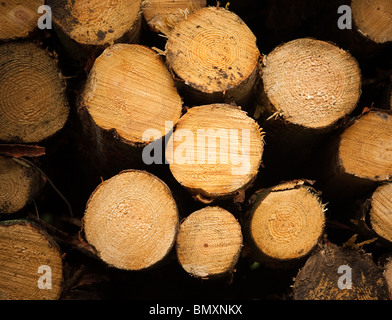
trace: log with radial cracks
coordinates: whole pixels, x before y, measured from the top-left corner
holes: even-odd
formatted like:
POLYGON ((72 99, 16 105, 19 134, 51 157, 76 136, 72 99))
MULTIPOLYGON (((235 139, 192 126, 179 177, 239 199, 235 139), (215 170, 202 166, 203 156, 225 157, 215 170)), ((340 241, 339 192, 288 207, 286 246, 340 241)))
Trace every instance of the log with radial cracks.
POLYGON ((293 296, 294 300, 389 300, 389 295, 386 280, 381 271, 374 262, 369 254, 347 247, 339 247, 331 243, 329 243, 311 256, 296 276, 293 288, 293 296))
POLYGON ((63 31, 69 37, 78 43, 84 45, 102 46, 107 44, 111 44, 124 37, 130 39, 135 38, 135 34, 140 33, 140 27, 138 23, 141 12, 141 0, 120 0, 116 1, 110 0, 48 0, 47 3, 52 9, 54 23, 60 27, 63 31))
POLYGON ((65 85, 57 65, 57 61, 50 56, 46 51, 31 43, 8 43, 0 46, 0 100, 0 140, 9 143, 30 143, 42 141, 52 136, 63 128, 68 117, 69 108, 65 92, 65 85))
POLYGON ((22 209, 39 195, 44 185, 45 181, 44 179, 36 169, 29 166, 24 163, 20 163, 17 159, 0 156, 0 214, 5 213, 13 213, 22 209))
POLYGON ((392 2, 388 0, 374 0, 370 1, 356 0, 352 0, 351 5, 354 24, 358 31, 365 37, 376 43, 380 44, 392 41, 392 2))
POLYGON ((85 214, 83 218, 83 227, 86 239, 96 250, 99 257, 109 265, 120 269, 131 270, 139 270, 151 267, 164 259, 174 245, 179 222, 177 207, 170 190, 165 183, 153 175, 144 171, 132 170, 126 170, 101 183, 92 194, 87 204, 85 214))
POLYGON ((261 130, 256 122, 238 107, 225 104, 214 104, 194 107, 190 108, 180 119, 170 139, 166 150, 166 154, 170 169, 175 179, 200 201, 210 202, 217 198, 225 198, 233 196, 249 187, 257 176, 261 163, 264 147, 261 130))
POLYGON ((171 32, 171 31, 178 22, 184 19, 186 19, 189 14, 197 10, 206 6, 206 0, 148 0, 143 6, 143 14, 148 25, 154 32, 159 32, 163 34, 168 36, 171 32))
POLYGON ((194 12, 175 26, 168 39, 166 46, 166 56, 168 64, 178 79, 185 95, 194 104, 203 104, 219 102, 233 102, 244 107, 248 104, 254 90, 258 69, 259 51, 256 45, 256 37, 244 22, 234 13, 222 8, 208 7, 194 12))
POLYGON ((294 181, 292 182, 284 183, 269 189, 263 189, 255 193, 252 200, 253 204, 248 216, 247 227, 247 236, 254 253, 254 257, 266 265, 273 268, 278 267, 290 267, 295 265, 298 261, 302 261, 315 247, 323 233, 325 221, 324 207, 319 196, 314 189, 308 186, 301 181, 294 181))
POLYGON ((44 4, 45 0, 2 0, 0 4, 0 40, 5 40, 17 38, 25 38, 37 27, 40 16, 37 9, 44 4))
POLYGON ((233 271, 239 258, 242 246, 242 236, 241 227, 239 223, 233 215, 225 209, 218 207, 206 207, 192 213, 181 223, 177 239, 176 249, 179 262, 184 269, 193 276, 203 278, 219 277, 228 274, 233 271))
POLYGON ((63 269, 61 253, 59 247, 47 233, 43 229, 32 222, 25 220, 11 220, 0 222, 0 229, 0 299, 5 300, 52 300, 59 299, 61 293, 63 282, 63 269))
POLYGON ((96 150, 101 160, 110 162, 109 166, 114 166, 116 161, 125 162, 132 157, 141 163, 141 153, 129 147, 144 146, 153 141, 159 140, 172 130, 172 126, 176 124, 182 113, 182 101, 175 87, 172 77, 160 57, 152 50, 144 46, 133 44, 115 44, 104 51, 96 60, 87 80, 86 85, 82 94, 80 113, 86 131, 96 143, 96 150))

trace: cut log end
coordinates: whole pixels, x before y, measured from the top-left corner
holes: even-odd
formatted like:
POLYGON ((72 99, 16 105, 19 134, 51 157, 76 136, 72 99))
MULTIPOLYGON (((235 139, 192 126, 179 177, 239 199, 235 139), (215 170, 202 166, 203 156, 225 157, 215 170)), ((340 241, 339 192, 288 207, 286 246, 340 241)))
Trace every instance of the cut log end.
POLYGON ((377 188, 373 194, 371 200, 371 208, 369 213, 370 217, 371 226, 374 231, 380 236, 388 241, 392 242, 392 183, 387 183, 389 184, 382 185, 377 188))
POLYGON ((367 38, 379 44, 392 41, 392 3, 388 0, 376 0, 370 1, 356 0, 352 0, 351 5, 353 18, 359 32, 367 38))
POLYGON ((261 162, 264 146, 260 129, 257 123, 239 108, 224 104, 213 104, 190 108, 187 112, 179 121, 169 142, 166 155, 170 165, 170 170, 178 182, 193 194, 212 200, 216 198, 230 196, 241 190, 247 189, 257 175, 261 162))
POLYGON ((344 172, 355 176, 373 181, 388 181, 392 176, 392 115, 386 112, 378 111, 373 111, 363 115, 344 131, 341 137, 339 147, 339 157, 341 166, 344 172))
POLYGON ((5 40, 19 38, 24 38, 28 36, 30 32, 34 30, 37 26, 40 15, 37 12, 39 7, 44 4, 44 0, 25 0, 21 1, 11 0, 2 0, 0 4, 0 40, 5 40))
POLYGON ((325 248, 314 254, 309 258, 304 266, 297 274, 293 287, 293 296, 294 300, 389 300, 388 290, 386 281, 380 269, 378 268, 369 255, 354 249, 328 244, 325 248))
POLYGON ((311 188, 294 184, 283 184, 275 187, 265 193, 260 193, 260 198, 256 201, 251 213, 249 227, 249 231, 250 237, 262 261, 264 261, 268 264, 273 261, 284 263, 300 259, 308 255, 315 246, 323 233, 325 220, 324 207, 316 193, 311 188))
POLYGON ((63 128, 68 117, 69 108, 65 92, 65 84, 61 78, 57 63, 47 52, 31 43, 8 43, 0 46, 0 100, 0 140, 10 143, 26 143, 39 142, 53 135, 63 128))
POLYGON ((171 75, 158 55, 152 50, 141 45, 117 44, 108 48, 97 58, 91 71, 84 91, 82 104, 86 107, 95 123, 103 130, 115 129, 118 135, 131 144, 147 144, 151 136, 158 139, 166 135, 180 118, 182 110, 182 101, 176 89, 171 75), (142 136, 147 129, 152 130, 146 139, 142 136), (172 124, 167 126, 166 121, 172 124))
POLYGON ((231 213, 219 207, 206 207, 191 214, 182 222, 177 239, 177 254, 179 262, 184 269, 193 276, 203 278, 218 277, 232 272, 238 260, 242 246, 242 239, 241 226, 231 213))
POLYGON ((245 98, 253 87, 255 81, 254 76, 260 54, 256 44, 256 38, 243 21, 235 14, 223 8, 207 7, 196 11, 180 22, 175 26, 166 44, 166 55, 168 64, 179 78, 194 91, 194 97, 199 92, 203 95, 218 93, 230 96, 233 90, 233 101, 240 101, 245 98), (234 88, 241 86, 240 92, 234 92, 234 88))
POLYGON ((148 0, 143 7, 143 14, 149 27, 155 32, 159 32, 163 34, 168 36, 171 32, 175 25, 180 21, 187 18, 189 14, 197 10, 206 6, 206 0, 148 0))
POLYGON ((63 271, 61 254, 58 247, 46 232, 28 221, 18 221, 7 221, 0 224, 0 290, 0 299, 5 300, 52 300, 59 299, 61 293, 63 281, 63 271))
POLYGON ((95 248, 99 257, 109 265, 123 270, 141 270, 151 267, 163 259, 173 247, 178 228, 178 214, 176 204, 168 187, 161 180, 146 172, 134 170, 126 170, 100 184, 91 196, 88 202, 83 220, 84 230, 87 242, 95 248))
POLYGON ((19 163, 10 158, 0 156, 0 214, 5 213, 13 213, 22 209, 33 200, 37 197, 44 184, 44 181, 40 174, 35 169, 19 163))
POLYGON ((361 74, 356 60, 347 52, 330 43, 308 38, 292 40, 280 46, 267 55, 263 62, 262 75, 264 90, 271 104, 288 122, 308 128, 321 129, 331 127, 340 119, 351 113, 357 105, 361 91, 361 74))
POLYGON ((141 11, 141 0, 121 0, 117 1, 107 0, 47 0, 48 4, 52 9, 54 21, 70 38, 83 45, 97 45, 101 46, 113 43, 128 33, 132 33, 134 28, 137 33, 137 24, 141 11))

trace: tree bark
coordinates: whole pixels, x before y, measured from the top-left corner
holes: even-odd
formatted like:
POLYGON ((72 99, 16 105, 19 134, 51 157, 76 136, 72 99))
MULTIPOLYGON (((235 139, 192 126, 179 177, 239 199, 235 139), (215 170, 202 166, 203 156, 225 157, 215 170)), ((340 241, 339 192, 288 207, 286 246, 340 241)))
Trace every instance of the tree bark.
POLYGON ((0 40, 9 40, 19 38, 26 38, 33 30, 37 28, 40 15, 38 12, 38 8, 44 4, 44 0, 25 0, 21 1, 11 0, 2 0, 0 7, 0 23, 1 27, 0 32, 0 40))
POLYGON ((2 266, 0 270, 0 298, 3 300, 55 300, 60 298, 63 282, 63 269, 61 252, 58 246, 46 232, 46 231, 31 221, 25 220, 9 220, 0 223, 0 265, 2 266))
POLYGON ((65 84, 57 65, 57 61, 44 50, 32 43, 7 43, 0 46, 0 87, 0 141, 7 143, 35 143, 47 140, 61 130, 68 119, 69 107, 65 91, 65 84))
POLYGON ((206 203, 210 203, 216 199, 232 198, 251 186, 257 175, 261 164, 264 146, 261 130, 255 121, 239 108, 224 104, 213 104, 190 108, 179 121, 168 143, 166 155, 170 170, 176 180, 184 187, 197 199, 206 203))
POLYGON ((322 204, 319 194, 311 187, 307 185, 305 181, 304 180, 286 182, 271 188, 261 189, 253 194, 251 201, 251 205, 246 219, 245 226, 247 242, 255 259, 270 268, 286 269, 298 266, 313 251, 324 232, 325 218, 325 205, 322 204))
POLYGON ((310 256, 304 266, 299 271, 295 279, 293 287, 293 300, 389 300, 389 295, 386 280, 381 271, 374 262, 369 254, 359 250, 347 247, 340 247, 328 242, 316 252, 310 256))
POLYGON ((152 31, 161 33, 164 35, 169 36, 172 30, 177 23, 182 20, 187 18, 188 15, 193 12, 206 6, 206 0, 174 0, 176 1, 168 0, 150 0, 143 5, 143 14, 147 23, 147 24, 152 31))
POLYGON ((175 26, 168 39, 165 50, 166 61, 176 77, 178 86, 189 106, 222 102, 229 103, 234 103, 245 108, 250 104, 258 76, 258 63, 260 54, 256 44, 256 38, 246 24, 235 14, 223 8, 213 7, 208 7, 196 11, 180 22, 175 26))
POLYGON ((214 206, 216 207, 206 207, 192 213, 181 223, 177 239, 176 248, 178 260, 183 269, 191 275, 195 277, 207 279, 212 278, 222 277, 233 272, 240 255, 243 240, 240 224, 232 214, 223 208, 214 206))
POLYGON ((140 270, 152 267, 165 258, 173 247, 178 229, 179 220, 177 206, 170 190, 165 183, 153 175, 144 171, 132 170, 126 170, 101 183, 92 194, 88 201, 83 219, 83 229, 86 240, 97 251, 97 255, 107 264, 118 269, 131 270, 140 270))
POLYGON ((384 273, 383 273, 385 278, 387 282, 389 294, 390 299, 392 300, 392 260, 390 259, 389 258, 386 264, 385 262, 384 269, 384 273))

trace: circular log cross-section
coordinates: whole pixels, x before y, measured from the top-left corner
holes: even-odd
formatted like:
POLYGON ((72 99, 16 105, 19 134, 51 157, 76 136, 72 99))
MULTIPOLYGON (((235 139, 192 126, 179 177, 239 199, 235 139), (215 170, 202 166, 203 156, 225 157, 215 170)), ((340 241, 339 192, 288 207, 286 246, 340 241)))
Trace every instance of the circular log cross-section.
POLYGON ((373 194, 371 200, 371 207, 369 213, 371 225, 372 229, 380 236, 388 241, 392 242, 392 183, 388 183, 378 187, 373 194))
POLYGON ((246 24, 235 14, 223 8, 207 7, 194 12, 175 26, 170 35, 166 44, 166 53, 167 63, 179 79, 179 83, 185 83, 184 92, 192 98, 194 104, 204 104, 222 102, 235 102, 239 105, 245 107, 254 88, 258 70, 258 63, 260 54, 256 44, 256 38, 246 24))
POLYGON ((197 10, 206 6, 206 0, 150 0, 143 5, 143 14, 148 25, 153 31, 161 33, 165 35, 169 35, 171 31, 177 23, 187 17, 191 13, 197 10))
POLYGON ((63 282, 63 270, 61 253, 59 247, 45 231, 31 222, 22 220, 14 220, 10 221, 0 222, 0 300, 55 300, 60 298, 63 282))
POLYGON ((243 240, 242 237, 241 226, 231 213, 219 207, 207 207, 194 212, 185 219, 180 226, 178 235, 176 249, 179 262, 184 269, 186 271, 193 276, 203 278, 218 277, 228 274, 233 271, 240 255, 243 240))
POLYGON ((10 158, 0 156, 0 214, 5 213, 13 213, 22 209, 38 196, 44 184, 44 180, 40 173, 33 168, 28 167, 17 162, 10 158))
POLYGON ((227 198, 249 187, 256 177, 261 162, 264 146, 260 129, 257 123, 238 107, 224 104, 214 104, 194 107, 190 108, 180 119, 169 141, 166 151, 167 160, 170 164, 170 169, 176 180, 194 196, 202 201, 209 202, 217 198, 227 198))
POLYGON ((137 24, 141 10, 141 0, 64 0, 48 0, 47 3, 52 9, 54 22, 72 39, 81 44, 86 45, 101 45, 111 44, 126 35, 135 32, 139 32, 137 24))
POLYGON ((361 92, 361 74, 356 60, 347 52, 330 43, 308 38, 292 40, 276 48, 266 56, 263 62, 262 73, 264 91, 273 109, 280 114, 286 122, 305 128, 320 130, 330 128, 341 119, 351 113, 357 105, 361 92))
POLYGON ((368 254, 357 250, 345 247, 339 247, 331 243, 329 243, 318 252, 314 253, 307 261, 303 267, 296 276, 293 288, 293 300, 388 300, 389 296, 387 282, 381 271, 368 254))
POLYGON ((37 27, 40 16, 37 9, 44 4, 45 0, 2 0, 0 4, 0 40, 4 40, 18 38, 24 38, 28 36, 30 32, 34 30, 37 27))
POLYGON ((31 43, 7 43, 0 46, 0 140, 9 143, 28 143, 39 142, 53 135, 63 128, 68 117, 69 108, 65 92, 65 84, 61 77, 56 61, 44 50, 31 43))
POLYGON ((158 178, 147 172, 135 170, 126 170, 100 184, 92 194, 87 204, 83 222, 86 241, 95 248, 99 257, 109 265, 123 270, 139 270, 151 267, 163 259, 173 247, 179 224, 177 206, 169 188, 158 178))
POLYGON ((338 153, 339 161, 341 168, 344 172, 359 178, 377 182, 388 181, 392 176, 392 115, 386 112, 378 111, 371 111, 361 116, 341 134, 338 153))
POLYGON ((251 244, 255 249, 255 257, 267 265, 272 265, 277 267, 288 265, 308 255, 316 245, 323 233, 325 220, 324 207, 319 198, 312 188, 294 183, 285 183, 255 195, 255 201, 249 217, 249 233, 251 244))
POLYGON ((351 3, 352 13, 354 22, 359 32, 367 38, 377 43, 384 43, 392 41, 392 2, 389 0, 374 0, 370 1, 356 0, 352 0, 351 3))
POLYGON ((173 127, 165 124, 166 122, 176 124, 182 113, 182 101, 176 89, 171 75, 161 59, 153 50, 143 46, 134 44, 115 44, 104 51, 96 60, 90 73, 83 93, 82 104, 87 110, 98 127, 104 130, 115 129, 118 135, 127 143, 131 145, 140 145, 149 143, 143 139, 143 133, 150 128, 161 133, 158 139, 166 135, 173 127))

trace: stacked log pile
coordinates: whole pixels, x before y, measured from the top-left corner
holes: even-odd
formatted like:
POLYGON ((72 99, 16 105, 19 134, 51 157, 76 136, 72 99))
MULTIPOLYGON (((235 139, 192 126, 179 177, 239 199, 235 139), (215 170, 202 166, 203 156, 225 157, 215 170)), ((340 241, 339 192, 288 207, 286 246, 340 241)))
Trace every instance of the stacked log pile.
POLYGON ((63 299, 123 299, 186 298, 288 300, 389 300, 392 296, 392 4, 390 0, 342 1, 281 0, 216 2, 196 0, 49 0, 45 1, 3 0, 0 4, 0 299, 20 300, 63 299), (45 8, 46 12, 45 30, 38 22, 45 8))

